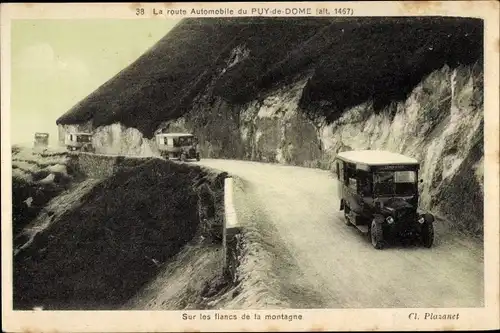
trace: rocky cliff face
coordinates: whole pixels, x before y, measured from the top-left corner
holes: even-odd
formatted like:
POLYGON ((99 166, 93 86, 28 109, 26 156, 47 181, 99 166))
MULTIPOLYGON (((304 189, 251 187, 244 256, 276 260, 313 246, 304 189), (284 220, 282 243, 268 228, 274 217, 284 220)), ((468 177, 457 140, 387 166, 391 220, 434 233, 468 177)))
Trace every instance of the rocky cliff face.
POLYGON ((204 156, 214 158, 235 158, 330 169, 333 160, 338 152, 353 149, 379 149, 402 153, 417 159, 422 163, 420 177, 425 180, 421 187, 421 206, 447 218, 468 230, 478 233, 482 232, 483 206, 483 75, 481 66, 476 65, 451 69, 446 66, 432 73, 416 86, 405 101, 393 103, 381 110, 374 110, 373 102, 369 101, 345 110, 342 116, 330 124, 320 117, 308 117, 309 110, 299 104, 308 80, 307 76, 297 79, 295 83, 277 88, 262 98, 240 106, 232 105, 212 95, 210 86, 198 98, 197 102, 189 113, 176 121, 163 124, 174 130, 192 131, 199 136, 204 156))
POLYGON ((480 67, 460 67, 451 71, 447 66, 429 75, 412 92, 406 101, 393 104, 376 114, 369 102, 349 110, 337 121, 330 125, 321 127, 321 138, 327 162, 338 151, 348 149, 382 149, 401 153, 414 157, 422 163, 420 175, 424 182, 421 186, 421 206, 446 217, 462 227, 480 233, 482 228, 483 212, 483 116, 482 73, 480 67))
POLYGON ((154 143, 154 139, 150 140, 144 138, 141 132, 134 128, 128 128, 119 123, 94 128, 92 120, 81 124, 58 125, 59 131, 59 144, 63 147, 66 133, 76 133, 80 132, 93 133, 92 143, 95 148, 97 153, 101 154, 116 155, 127 155, 147 157, 158 156, 158 152, 154 143))
MULTIPOLYGON (((481 65, 473 65, 451 69, 446 66, 432 73, 417 85, 405 101, 393 103, 381 110, 374 111, 373 102, 369 101, 345 110, 342 116, 330 124, 320 117, 309 117, 309 110, 301 105, 301 98, 308 81, 307 75, 300 77, 293 83, 279 87, 260 98, 243 105, 233 105, 212 94, 215 80, 198 96, 193 107, 185 116, 160 125, 174 131, 193 131, 199 138, 204 158, 233 158, 330 169, 333 160, 338 152, 352 149, 380 149, 399 152, 417 159, 422 163, 420 177, 425 180, 421 187, 421 207, 443 216, 465 229, 478 233, 482 233, 483 207, 483 76, 481 65)), ((99 153, 151 156, 158 154, 153 140, 145 139, 137 129, 125 128, 120 123, 96 128, 94 142, 99 153)), ((77 126, 78 131, 84 129, 89 124, 77 126)))
POLYGON ((153 132, 166 126, 170 131, 188 131, 198 135, 203 157, 243 159, 329 169, 337 152, 352 149, 384 149, 415 157, 422 163, 421 206, 447 218, 460 227, 481 234, 483 215, 483 106, 482 21, 456 18, 367 19, 357 21, 341 20, 302 20, 296 24, 287 20, 187 20, 166 36, 160 43, 129 67, 58 119, 61 131, 90 128, 95 131, 94 143, 100 153, 150 156, 157 154, 153 132), (264 26, 276 32, 267 38, 257 32, 264 26), (194 63, 193 55, 200 55, 194 63), (368 51, 365 45, 374 45, 368 51), (210 36, 212 44, 206 42, 210 36))

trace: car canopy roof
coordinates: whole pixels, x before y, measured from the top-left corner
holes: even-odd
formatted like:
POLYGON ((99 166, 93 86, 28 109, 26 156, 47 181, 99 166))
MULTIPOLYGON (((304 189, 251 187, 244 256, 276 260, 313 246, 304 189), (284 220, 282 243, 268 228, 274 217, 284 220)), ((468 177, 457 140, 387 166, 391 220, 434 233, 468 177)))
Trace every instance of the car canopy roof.
POLYGON ((74 133, 69 133, 67 134, 76 135, 84 135, 88 136, 92 135, 92 133, 84 132, 76 132, 74 133))
POLYGON ((193 135, 194 134, 184 133, 160 133, 156 135, 168 137, 192 137, 193 135))
POLYGON ((399 165, 419 165, 419 163, 416 159, 400 154, 387 151, 377 150, 358 150, 354 151, 348 151, 342 152, 337 154, 337 158, 347 162, 369 166, 399 165))

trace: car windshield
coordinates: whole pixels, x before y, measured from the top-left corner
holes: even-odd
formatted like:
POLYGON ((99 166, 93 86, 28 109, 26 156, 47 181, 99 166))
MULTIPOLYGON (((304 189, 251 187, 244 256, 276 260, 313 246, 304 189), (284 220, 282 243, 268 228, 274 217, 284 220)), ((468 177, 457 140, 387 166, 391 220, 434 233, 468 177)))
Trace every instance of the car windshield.
POLYGON ((43 142, 48 141, 48 136, 38 135, 35 138, 35 140, 39 142, 43 142))
POLYGON ((91 137, 87 135, 80 135, 78 136, 77 137, 77 142, 86 143, 91 141, 91 137))
POLYGON ((187 136, 185 137, 179 137, 175 140, 174 141, 174 145, 179 146, 188 146, 193 144, 193 137, 187 136))
POLYGON ((414 171, 386 171, 382 172, 378 172, 374 173, 374 177, 373 181, 374 185, 374 195, 382 195, 393 196, 398 195, 403 196, 412 195, 416 193, 417 189, 416 172, 414 171))

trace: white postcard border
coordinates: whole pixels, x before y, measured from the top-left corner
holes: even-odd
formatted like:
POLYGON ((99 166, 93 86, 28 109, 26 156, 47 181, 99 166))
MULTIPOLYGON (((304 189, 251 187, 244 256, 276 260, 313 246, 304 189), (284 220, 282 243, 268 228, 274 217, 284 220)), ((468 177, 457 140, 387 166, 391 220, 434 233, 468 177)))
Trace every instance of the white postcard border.
MULTIPOLYGON (((170 3, 78 4, 1 4, 1 71, 2 189, 2 318, 4 331, 50 331, 109 332, 194 331, 246 331, 361 330, 388 330, 392 331, 493 329, 499 327, 499 129, 499 34, 498 3, 494 1, 407 2, 368 2, 234 3, 170 3), (183 321, 180 315, 188 311, 12 311, 12 246, 10 218, 12 209, 11 203, 10 98, 10 25, 13 19, 87 19, 92 18, 169 19, 163 16, 151 14, 153 8, 177 9, 182 8, 231 9, 252 8, 310 8, 313 12, 318 8, 352 8, 354 16, 408 16, 433 15, 475 17, 484 19, 484 32, 485 140, 484 185, 485 205, 484 210, 485 224, 484 228, 485 308, 419 309, 347 309, 279 310, 248 310, 192 311, 188 313, 234 313, 240 316, 245 313, 252 314, 301 314, 304 320, 290 322, 284 321, 245 320, 227 321, 183 321), (411 312, 432 313, 460 312, 462 319, 454 321, 415 321, 408 318, 411 312), (137 8, 143 8, 148 15, 137 15, 137 8)), ((207 17, 202 15, 186 15, 185 17, 207 17)), ((181 18, 171 14, 171 18, 181 18)))

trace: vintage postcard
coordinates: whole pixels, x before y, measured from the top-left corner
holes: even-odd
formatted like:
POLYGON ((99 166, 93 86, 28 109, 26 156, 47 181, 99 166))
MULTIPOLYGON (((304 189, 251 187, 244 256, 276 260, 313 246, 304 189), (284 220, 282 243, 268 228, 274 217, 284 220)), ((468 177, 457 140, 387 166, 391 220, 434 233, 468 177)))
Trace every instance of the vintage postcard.
POLYGON ((1 4, 2 322, 4 332, 158 332, 483 330, 499 329, 499 4, 495 1, 393 2, 369 2, 1 4))

